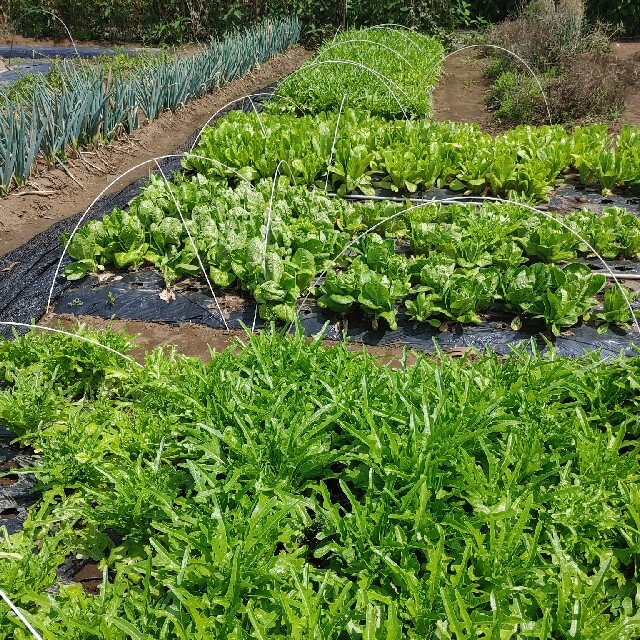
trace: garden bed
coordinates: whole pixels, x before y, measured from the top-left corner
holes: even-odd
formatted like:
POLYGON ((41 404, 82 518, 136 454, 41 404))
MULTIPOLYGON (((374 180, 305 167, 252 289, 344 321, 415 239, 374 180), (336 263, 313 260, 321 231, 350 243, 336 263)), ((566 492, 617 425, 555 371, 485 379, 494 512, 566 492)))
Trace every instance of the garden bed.
MULTIPOLYGON (((240 290, 233 292, 215 291, 225 319, 220 314, 204 280, 196 279, 193 284, 166 289, 166 283, 158 272, 146 270, 137 273, 115 272, 110 280, 103 273, 98 280, 89 279, 70 287, 64 278, 58 278, 53 289, 53 299, 60 298, 55 309, 59 312, 134 320, 167 322, 178 324, 196 322, 216 328, 263 327, 264 323, 258 315, 256 302, 240 290)), ((517 331, 509 327, 512 317, 499 309, 481 313, 478 318, 479 326, 463 325, 453 317, 439 328, 417 324, 403 309, 399 309, 400 329, 392 331, 384 322, 378 327, 360 313, 345 315, 318 308, 312 300, 299 310, 308 335, 316 335, 326 323, 329 327, 328 338, 339 339, 344 332, 353 340, 371 344, 404 344, 431 352, 437 342, 443 348, 476 347, 489 346, 504 354, 511 344, 536 337, 541 347, 545 340, 556 342, 561 353, 577 356, 589 349, 602 347, 604 356, 631 349, 635 339, 623 330, 600 337, 593 328, 567 326, 562 335, 554 336, 538 323, 527 323, 517 331)), ((58 239, 61 233, 75 228, 78 216, 52 228, 27 245, 3 258, 3 317, 26 323, 44 313, 49 295, 49 287, 58 266, 58 239)), ((585 208, 601 213, 606 207, 623 206, 629 211, 638 211, 638 198, 615 195, 604 196, 577 183, 565 183, 550 197, 549 210, 567 213, 585 208)), ((130 200, 141 197, 143 180, 138 180, 119 193, 98 203, 88 218, 97 220, 114 208, 126 209, 130 200)), ((233 111, 252 113, 265 99, 271 88, 267 87, 251 98, 237 103, 218 115, 218 119, 233 111)), ((413 193, 414 202, 456 197, 456 192, 440 189, 413 193)), ((620 281, 635 289, 637 282, 624 280, 635 265, 627 260, 613 269, 620 281)), ((172 158, 161 162, 162 171, 168 179, 180 168, 180 159, 172 158)), ((402 202, 391 191, 377 189, 376 204, 386 197, 402 202)), ((592 269, 602 272, 604 267, 591 259, 592 269)), ((182 148, 188 149, 196 139, 190 138, 182 148)), ((70 268, 66 257, 60 266, 70 268)), ((6 326, 2 331, 8 336, 12 331, 6 326)))
MULTIPOLYGON (((416 324, 403 310, 398 313, 398 329, 390 330, 384 323, 375 330, 371 324, 371 318, 358 311, 345 315, 338 315, 320 307, 311 300, 299 307, 299 321, 302 331, 309 336, 321 334, 328 340, 339 341, 346 338, 349 342, 370 346, 392 346, 401 345, 427 353, 473 348, 479 351, 490 349, 501 354, 508 354, 513 346, 524 344, 530 349, 534 343, 542 353, 553 345, 555 353, 567 357, 579 357, 590 351, 599 350, 603 358, 616 357, 621 351, 633 356, 640 345, 640 337, 626 330, 610 331, 601 336, 593 326, 571 327, 556 337, 547 332, 543 323, 531 322, 517 330, 509 327, 514 315, 503 312, 483 313, 479 325, 464 325, 456 323, 440 328, 416 324)), ((172 291, 172 299, 167 300, 162 274, 146 268, 135 273, 113 273, 110 278, 100 281, 92 277, 70 287, 59 297, 55 306, 55 313, 86 318, 93 316, 105 319, 165 323, 173 326, 177 334, 184 325, 196 324, 225 331, 218 305, 232 334, 245 328, 260 331, 268 327, 259 317, 256 302, 251 296, 241 292, 228 294, 218 290, 216 305, 203 279, 197 279, 184 282, 172 291)), ((621 283, 637 289, 640 284, 637 280, 624 280, 631 266, 625 262, 617 272, 621 283)), ((640 275, 640 264, 634 263, 635 274, 640 275)), ((633 308, 640 309, 635 302, 633 308)))
POLYGON ((245 73, 296 43, 300 34, 300 23, 294 16, 270 22, 266 21, 240 32, 233 32, 218 40, 212 40, 192 55, 184 58, 176 54, 158 56, 130 72, 121 67, 81 65, 63 61, 57 69, 56 82, 49 82, 36 75, 32 83, 18 91, 3 94, 0 106, 0 119, 2 131, 0 138, 0 159, 3 169, 0 179, 0 190, 4 193, 23 185, 30 178, 40 158, 50 164, 63 163, 70 151, 113 139, 122 131, 130 133, 138 127, 143 116, 146 121, 153 121, 166 110, 175 110, 192 99, 200 97, 245 73))
POLYGON ((640 178, 631 162, 640 132, 626 129, 617 141, 597 127, 569 135, 563 129, 519 130, 494 139, 475 128, 373 118, 353 110, 296 119, 274 102, 258 117, 247 99, 204 133, 197 154, 160 164, 167 180, 157 174, 99 203, 82 225, 76 216, 0 261, 0 319, 38 319, 52 287, 52 308, 26 336, 0 342, 0 421, 17 439, 0 453, 32 467, 4 474, 6 491, 37 479, 38 499, 25 521, 16 500, 4 506, 17 534, 7 535, 0 559, 0 639, 25 636, 24 623, 59 638, 88 633, 107 640, 158 638, 445 638, 502 637, 636 640, 640 629, 637 593, 639 379, 634 310, 625 307, 640 281, 640 222, 633 194, 640 178), (628 289, 608 288, 594 247, 628 289), (61 234, 79 223, 75 234, 56 280, 61 234), (471 202, 455 203, 451 194, 466 191, 471 202), (139 332, 141 348, 130 343, 130 334, 139 332), (424 202, 432 195, 449 203, 424 202))

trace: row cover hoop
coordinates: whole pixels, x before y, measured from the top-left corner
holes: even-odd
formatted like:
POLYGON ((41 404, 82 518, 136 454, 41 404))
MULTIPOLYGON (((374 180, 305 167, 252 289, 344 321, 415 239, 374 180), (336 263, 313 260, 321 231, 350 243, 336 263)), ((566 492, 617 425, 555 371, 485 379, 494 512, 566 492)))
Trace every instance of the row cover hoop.
MULTIPOLYGON (((577 237, 580 241, 584 243, 603 265, 620 291, 630 312, 636 332, 640 335, 640 325, 629 300, 619 280, 606 261, 586 239, 568 225, 548 212, 537 209, 529 205, 514 200, 485 196, 455 196, 446 198, 435 198, 410 207, 387 217, 361 233, 346 245, 315 279, 299 306, 298 313, 301 311, 310 294, 312 288, 318 285, 319 281, 324 277, 329 269, 336 264, 339 258, 366 236, 391 220, 404 215, 413 210, 439 203, 444 204, 467 203, 479 205, 482 201, 494 202, 515 205, 537 214, 541 214, 550 220, 555 222, 577 237)), ((290 323, 288 332, 294 324, 290 323)))
MULTIPOLYGON (((182 222, 186 229, 194 249, 201 268, 226 329, 229 329, 221 310, 200 256, 196 248, 169 182, 157 161, 174 157, 195 157, 206 161, 210 161, 223 166, 245 180, 246 178, 233 169, 214 159, 190 154, 173 154, 156 157, 139 164, 123 173, 111 182, 94 200, 80 218, 68 240, 58 263, 48 296, 47 309, 51 306, 54 288, 64 257, 75 234, 93 207, 106 192, 110 188, 122 178, 131 172, 152 162, 156 164, 168 188, 182 222)), ((562 226, 575 235, 596 255, 621 291, 633 318, 635 328, 640 334, 640 327, 627 297, 618 279, 606 262, 585 239, 567 225, 548 213, 516 201, 486 197, 464 197, 457 197, 437 199, 420 203, 389 217, 370 228, 351 241, 320 275, 316 278, 315 285, 340 256, 363 237, 388 221, 415 209, 434 203, 473 202, 477 204, 479 200, 483 200, 507 203, 523 207, 542 215, 562 226)), ((325 64, 349 64, 362 67, 380 78, 384 78, 394 84, 392 80, 370 68, 353 61, 345 60, 328 60, 314 63, 302 68, 308 68, 325 64)), ((270 218, 279 170, 283 160, 278 165, 274 178, 269 209, 267 213, 265 240, 265 247, 268 241, 270 218)), ((243 99, 249 99, 259 119, 259 114, 251 97, 258 95, 274 95, 271 93, 263 94, 249 94, 231 101, 210 118, 205 127, 222 111, 233 103, 243 99)), ((518 58, 534 76, 540 87, 546 102, 546 97, 537 78, 526 62, 514 53, 500 47, 494 47, 504 50, 518 58)), ((382 80, 387 88, 397 101, 406 117, 406 113, 401 103, 388 85, 382 80)), ((390 29, 401 25, 378 25, 370 28, 390 29)), ((338 126, 337 124, 332 147, 332 154, 337 140, 338 126)), ((203 127, 191 148, 192 150, 202 134, 203 127)), ((338 124, 345 99, 345 95, 342 102, 338 118, 338 124)), ((370 41, 354 39, 346 42, 368 42, 370 41)), ((458 50, 461 50, 484 45, 471 45, 458 50)), ((404 59, 397 51, 385 46, 385 47, 404 59)), ((402 32, 397 31, 414 44, 412 40, 402 32)), ((309 295, 309 291, 303 300, 301 306, 305 303, 309 295)), ((264 128, 260 122, 262 130, 264 135, 264 128)), ((255 328, 255 319, 253 329, 255 328)))

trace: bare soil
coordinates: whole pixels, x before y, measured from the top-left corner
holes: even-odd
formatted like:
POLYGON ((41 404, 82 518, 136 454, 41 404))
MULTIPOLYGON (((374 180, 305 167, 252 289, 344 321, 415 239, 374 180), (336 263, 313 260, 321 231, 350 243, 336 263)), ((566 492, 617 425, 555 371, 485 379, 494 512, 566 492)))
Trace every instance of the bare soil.
MULTIPOLYGON (((191 357, 197 357, 206 362, 210 361, 211 351, 219 352, 231 347, 239 349, 248 341, 249 337, 246 332, 235 330, 226 331, 195 324, 186 323, 179 326, 164 323, 133 321, 109 320, 93 316, 49 313, 40 320, 39 325, 73 331, 81 325, 99 330, 123 331, 133 338, 136 347, 131 355, 139 362, 143 362, 145 353, 157 347, 162 346, 168 349, 175 347, 178 353, 191 357)), ((348 350, 358 352, 364 349, 371 355, 379 359, 380 363, 393 368, 401 367, 404 349, 402 344, 383 346, 364 345, 359 343, 349 343, 348 350)), ((460 348, 445 352, 454 357, 462 357, 470 349, 460 348)), ((406 363, 410 365, 416 362, 418 352, 407 350, 406 363)), ((324 340, 324 344, 329 347, 337 345, 334 341, 324 340)))
MULTIPOLYGON (((626 101, 625 109, 621 115, 619 122, 620 125, 624 124, 628 124, 640 127, 640 86, 636 86, 628 95, 626 101)), ((612 51, 618 58, 632 62, 640 66, 640 42, 621 42, 613 44, 612 51)))
MULTIPOLYGON (((200 129, 216 111, 231 101, 256 91, 298 68, 312 53, 297 45, 260 66, 243 77, 232 82, 213 93, 191 102, 175 112, 167 112, 156 120, 141 127, 130 135, 94 150, 88 150, 66 163, 66 172, 63 167, 45 168, 24 187, 0 199, 0 256, 20 246, 56 222, 85 210, 101 191, 117 176, 138 164, 157 156, 169 154, 182 145, 189 136, 200 129)), ((120 190, 128 183, 149 173, 150 164, 127 175, 125 181, 116 184, 107 193, 120 190)))
POLYGON ((614 42, 612 45, 612 52, 614 55, 622 60, 637 60, 640 53, 640 41, 623 41, 621 42, 614 42))
POLYGON ((438 121, 451 120, 458 122, 477 123, 484 130, 490 132, 496 130, 497 124, 492 113, 485 107, 485 96, 490 87, 490 83, 483 74, 484 70, 489 63, 489 59, 485 57, 477 50, 464 50, 449 57, 445 62, 442 76, 433 94, 435 116, 438 121))
POLYGON ((245 331, 231 331, 219 330, 196 324, 186 323, 179 326, 163 323, 132 321, 110 320, 92 316, 77 316, 69 314, 57 314, 49 313, 40 320, 40 325, 67 330, 74 330, 81 325, 100 330, 110 329, 115 332, 122 331, 133 338, 137 348, 133 355, 141 362, 145 353, 159 346, 170 348, 175 347, 179 353, 188 356, 200 357, 204 361, 210 360, 210 350, 222 351, 236 344, 238 339, 247 340, 245 331))

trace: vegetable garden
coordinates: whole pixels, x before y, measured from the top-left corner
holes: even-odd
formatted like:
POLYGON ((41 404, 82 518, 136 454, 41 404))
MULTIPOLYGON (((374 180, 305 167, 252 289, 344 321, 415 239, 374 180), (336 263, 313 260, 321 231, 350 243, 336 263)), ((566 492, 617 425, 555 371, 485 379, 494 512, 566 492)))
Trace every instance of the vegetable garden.
POLYGON ((139 126, 140 116, 153 121, 163 110, 174 110, 189 100, 200 96, 241 75, 297 41, 301 29, 296 19, 284 20, 273 23, 267 22, 220 40, 214 40, 190 57, 164 56, 138 70, 137 74, 117 72, 103 66, 81 65, 63 62, 58 72, 57 84, 53 86, 43 78, 34 82, 29 91, 16 95, 0 91, 0 194, 16 185, 24 184, 40 157, 50 164, 64 159, 67 151, 101 140, 109 140, 121 131, 130 132, 139 126))
POLYGON ((607 203, 598 214, 583 207, 559 213, 547 204, 558 186, 572 182, 608 196, 640 191, 640 130, 626 126, 615 136, 603 125, 520 127, 492 137, 475 125, 431 121, 431 95, 445 52, 436 40, 403 29, 349 30, 322 46, 315 57, 283 81, 263 108, 229 111, 205 128, 172 176, 154 175, 130 202, 97 219, 83 219, 60 240, 70 259, 62 263, 59 277, 100 291, 103 278, 149 268, 162 275, 166 306, 186 280, 201 281, 221 324, 227 326, 226 297, 235 295, 255 310, 254 322, 234 349, 212 354, 209 364, 163 348, 142 354, 125 334, 80 327, 76 335, 33 331, 0 343, 0 421, 32 455, 31 473, 40 496, 19 533, 5 531, 0 556, 0 638, 358 638, 537 638, 629 639, 640 636, 638 573, 640 524, 637 288, 609 266, 609 259, 632 265, 640 260, 640 218, 633 210, 607 203), (400 325, 458 332, 506 318, 514 333, 531 326, 547 345, 544 354, 533 339, 498 355, 489 348, 457 359, 439 350, 410 364, 406 350, 393 370, 368 354, 304 335, 299 312, 310 303, 343 327, 353 316, 363 316, 374 334, 400 335, 400 325), (597 336, 622 335, 627 353, 605 358, 596 347, 574 360, 555 354, 553 341, 589 326, 597 336), (102 572, 95 594, 65 580, 65 568, 75 560, 102 572), (269 328, 254 334, 257 317, 269 328))

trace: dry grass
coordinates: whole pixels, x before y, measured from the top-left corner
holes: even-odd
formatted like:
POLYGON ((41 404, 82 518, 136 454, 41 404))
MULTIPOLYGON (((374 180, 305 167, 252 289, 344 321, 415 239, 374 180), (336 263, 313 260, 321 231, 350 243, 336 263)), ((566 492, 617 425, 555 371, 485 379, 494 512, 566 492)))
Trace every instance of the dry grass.
POLYGON ((558 122, 570 122, 579 123, 596 117, 611 120, 623 111, 627 94, 632 87, 640 83, 640 70, 633 62, 617 60, 613 55, 598 53, 583 53, 572 57, 563 62, 563 73, 547 82, 546 90, 553 118, 558 122))
MULTIPOLYGON (((624 109, 626 96, 631 88, 640 84, 640 71, 634 61, 621 61, 610 54, 596 53, 578 53, 560 61, 561 73, 540 77, 547 99, 553 122, 567 124, 581 124, 594 121, 613 121, 624 109)), ((549 123, 547 109, 537 84, 527 73, 517 73, 508 70, 497 78, 488 97, 488 105, 500 121, 510 124, 526 123, 535 124, 549 123)))
MULTIPOLYGON (((623 109, 628 90, 639 81, 635 64, 622 62, 609 53, 612 31, 601 24, 586 28, 584 0, 533 0, 518 16, 494 26, 488 34, 488 42, 509 49, 526 61, 535 70, 545 89, 554 122, 574 123, 596 119, 613 120, 623 109)), ((498 118, 511 123, 535 123, 548 122, 547 110, 537 85, 527 74, 521 63, 507 53, 498 53, 496 62, 490 66, 491 76, 496 80, 489 96, 489 106, 495 110, 498 118)))
MULTIPOLYGON (((560 0, 557 4, 552 0, 533 0, 516 18, 499 23, 490 30, 487 36, 487 43, 504 47, 517 54, 538 70, 546 71, 559 65, 568 55, 590 51, 604 52, 609 50, 611 33, 602 25, 597 25, 587 30, 584 26, 584 0, 560 0)), ((510 56, 500 54, 504 59, 506 65, 515 68, 518 63, 510 56)))

